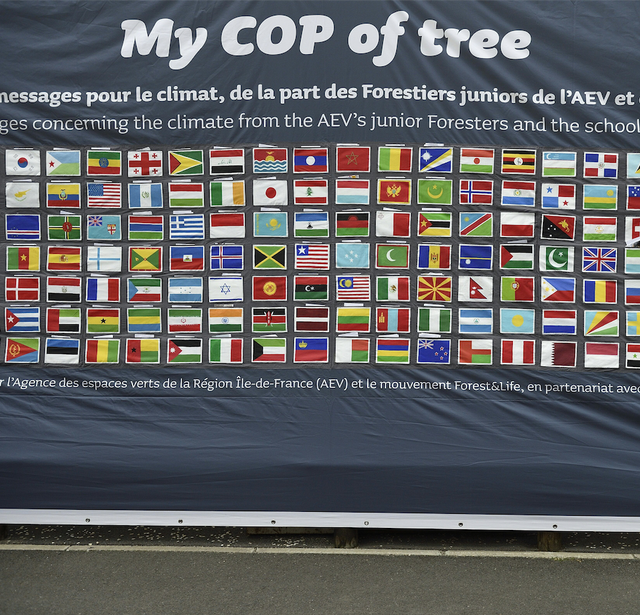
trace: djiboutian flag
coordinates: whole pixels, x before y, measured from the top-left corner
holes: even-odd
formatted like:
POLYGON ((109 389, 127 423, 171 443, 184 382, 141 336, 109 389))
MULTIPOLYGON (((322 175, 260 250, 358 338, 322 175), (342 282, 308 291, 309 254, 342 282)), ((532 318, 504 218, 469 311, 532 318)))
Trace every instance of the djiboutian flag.
POLYGON ((482 364, 491 365, 492 361, 492 340, 459 340, 459 364, 482 364))
POLYGON ((118 363, 119 359, 119 350, 120 340, 114 339, 89 339, 86 343, 86 363, 118 363))
POLYGON ((524 365, 533 365, 535 362, 535 342, 532 340, 502 340, 502 349, 501 364, 524 365))
POLYGON ((242 363, 243 357, 242 353, 243 349, 242 339, 238 338, 211 338, 209 346, 209 363, 242 363))

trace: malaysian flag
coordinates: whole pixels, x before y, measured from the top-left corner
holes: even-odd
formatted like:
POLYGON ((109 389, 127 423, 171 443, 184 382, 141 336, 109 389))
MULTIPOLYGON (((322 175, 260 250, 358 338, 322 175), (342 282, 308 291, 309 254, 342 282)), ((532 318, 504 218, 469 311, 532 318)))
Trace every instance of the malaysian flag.
POLYGON ((336 282, 337 286, 337 301, 363 300, 370 301, 370 276, 337 276, 336 282))

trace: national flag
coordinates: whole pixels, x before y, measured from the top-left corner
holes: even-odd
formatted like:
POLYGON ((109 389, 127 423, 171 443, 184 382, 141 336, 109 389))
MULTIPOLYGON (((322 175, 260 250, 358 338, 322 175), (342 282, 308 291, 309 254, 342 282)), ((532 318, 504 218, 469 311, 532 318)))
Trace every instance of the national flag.
POLYGON ((85 363, 119 363, 119 358, 120 340, 116 339, 88 339, 86 342, 85 363))
POLYGON ((46 332, 80 333, 80 327, 81 321, 80 308, 47 308, 46 317, 46 332))
POLYGON ((576 173, 577 157, 575 152, 564 152, 552 151, 550 152, 543 152, 542 163, 542 173, 543 177, 548 177, 552 176, 559 177, 575 177, 576 173))
POLYGON ((577 310, 548 310, 544 309, 542 319, 542 335, 575 335, 577 330, 577 310))
POLYGON ((211 207, 230 206, 245 206, 245 189, 243 180, 235 181, 224 180, 222 181, 214 181, 210 182, 210 201, 211 207))
POLYGON ((535 340, 515 340, 503 339, 501 342, 501 364, 506 365, 535 365, 535 340))
POLYGON ((173 176, 182 175, 194 176, 204 174, 203 155, 203 150, 184 150, 180 151, 168 151, 169 174, 173 176))
POLYGON ((370 173, 370 147, 348 146, 337 146, 336 151, 336 173, 370 173))
POLYGON ((440 212, 427 212, 421 211, 418 216, 418 235, 424 237, 451 237, 452 221, 452 214, 448 212, 444 213, 440 212))
POLYGON ((169 216, 170 220, 170 240, 201 240, 205 238, 204 227, 204 214, 175 214, 169 216))
POLYGON ((128 190, 129 208, 163 208, 162 184, 156 183, 133 183, 128 185, 128 190))
POLYGON ((252 362, 275 362, 282 363, 286 362, 286 339, 280 338, 252 338, 252 362))
POLYGON ((79 349, 80 343, 78 339, 70 339, 46 338, 44 360, 44 364, 54 364, 75 365, 79 363, 79 349))
POLYGON ((419 339, 417 349, 417 364, 450 364, 451 351, 450 346, 450 340, 439 339, 433 340, 419 339))
POLYGON ((239 148, 237 149, 212 149, 209 151, 210 159, 210 175, 229 174, 244 174, 245 170, 244 155, 244 149, 239 148))
MULTIPOLYGON (((204 271, 204 246, 169 246, 169 271, 204 271)), ((212 258, 213 256, 213 249, 216 248, 219 250, 219 246, 212 246, 212 258)), ((212 269, 214 269, 212 260, 212 269)))
POLYGON ((504 180, 502 184, 501 206, 513 206, 534 207, 535 203, 536 183, 525 181, 512 181, 504 180))
MULTIPOLYGON (((243 270, 243 260, 244 246, 240 245, 214 245, 210 247, 210 269, 215 270, 219 269, 226 270, 243 270)), ((194 263, 192 258, 191 264, 194 263)))
POLYGON ((144 307, 138 307, 134 308, 127 308, 128 333, 159 333, 162 331, 161 320, 161 308, 144 307))
POLYGON ((209 320, 209 333, 222 333, 243 332, 243 308, 217 307, 209 308, 208 316, 209 320))
POLYGON ((573 247, 568 247, 540 246, 539 261, 540 271, 573 271, 574 265, 574 251, 573 247))
POLYGON ((411 179, 379 179, 378 183, 377 200, 378 204, 397 205, 411 205, 411 179))
POLYGON ((327 212, 294 212, 294 237, 329 237, 329 224, 327 212))
POLYGON ((532 302, 534 299, 534 277, 501 277, 501 301, 515 301, 532 302))
POLYGON ((489 180, 472 180, 462 179, 460 181, 459 204, 478 204, 491 205, 493 198, 493 181, 489 180))
POLYGON ((40 332, 40 307, 22 307, 14 306, 5 308, 5 328, 6 332, 17 333, 40 332))
POLYGON ((418 332, 439 333, 451 333, 451 309, 447 308, 431 307, 422 307, 418 309, 418 319, 417 328, 418 332))
POLYGON ((62 216, 48 215, 48 239, 54 241, 82 240, 81 223, 81 216, 62 216))
POLYGON ((160 339, 126 339, 126 363, 143 363, 158 364, 160 353, 160 339))
POLYGON ((514 269, 533 270, 534 246, 525 244, 502 244, 500 247, 500 269, 514 269))
POLYGON ((619 369, 619 343, 585 342, 585 351, 584 368, 594 368, 619 369))
POLYGON ((459 311, 458 323, 459 327, 459 333, 463 334, 488 333, 493 333, 493 310, 489 308, 485 309, 479 309, 461 308, 459 311))
POLYGON ((162 240, 164 236, 163 227, 164 215, 130 215, 128 218, 128 236, 129 240, 141 240, 145 241, 152 240, 162 240))
POLYGON ((336 331, 340 333, 343 332, 355 332, 368 333, 370 330, 370 324, 371 308, 367 307, 337 307, 336 316, 336 331))
POLYGON ((585 152, 584 157, 584 178, 595 177, 617 178, 618 170, 618 153, 607 153, 585 152))
POLYGON ((459 269, 474 269, 491 270, 492 266, 493 246, 491 245, 461 244, 459 247, 459 269))
POLYGON ((524 174, 535 175, 536 155, 536 150, 520 150, 502 149, 502 174, 524 174))
POLYGON ((40 338, 27 338, 7 337, 6 343, 5 360, 6 363, 38 363, 39 359, 40 338))
POLYGON ((92 176, 121 176, 121 159, 122 155, 120 151, 112 151, 106 150, 102 151, 96 150, 89 150, 87 153, 87 175, 92 176))
POLYGON ((488 339, 478 339, 468 340, 460 339, 458 346, 458 364, 475 364, 492 365, 492 340, 488 339))
MULTIPOLYGON (((615 280, 584 280, 583 291, 583 301, 586 303, 617 303, 617 284, 615 280)), ((631 283, 629 287, 631 296, 634 296, 633 286, 635 283, 628 280, 625 284, 625 295, 627 298, 627 282, 631 283)), ((640 295, 640 284, 638 290, 638 295, 640 295)), ((630 303, 626 299, 624 303, 630 303)), ((637 301, 640 303, 640 296, 637 301)))
POLYGON ((80 195, 80 183, 47 183, 46 189, 47 207, 63 208, 81 208, 80 195))
POLYGON ((47 256, 47 271, 82 271, 81 247, 53 247, 49 246, 47 256))
POLYGON ((534 237, 535 213, 511 212, 501 212, 500 216, 500 237, 530 238, 534 237))
POLYGON ((204 183, 178 182, 171 182, 168 184, 169 198, 169 206, 173 208, 181 207, 190 208, 195 208, 204 207, 205 203, 204 194, 204 183))
POLYGON ((631 185, 627 187, 627 209, 630 210, 640 209, 640 185, 631 185))
POLYGON ((626 217, 625 220, 625 242, 629 245, 635 244, 636 240, 640 240, 640 217, 626 217))
POLYGON ((313 269, 322 270, 329 269, 330 247, 328 244, 295 244, 295 261, 294 265, 296 269, 313 269))
POLYGON ((484 212, 460 212, 459 216, 459 233, 461 237, 471 236, 486 237, 491 237, 493 234, 493 214, 484 212))
POLYGON ((158 272, 162 271, 162 247, 129 247, 129 272, 144 271, 158 272))
MULTIPOLYGON (((203 282, 202 278, 196 277, 177 277, 168 279, 168 301, 171 303, 199 303, 203 301, 203 282)), ((210 301, 212 301, 211 296, 210 290, 210 301)), ((239 287, 241 291, 242 286, 239 287)), ((229 299, 231 302, 233 299, 229 299)), ((211 282, 210 287, 211 290, 211 282)))
POLYGON ((41 239, 40 224, 40 216, 37 214, 11 214, 7 213, 5 216, 6 232, 6 236, 7 240, 28 240, 37 241, 41 239))
POLYGON ((376 301, 410 301, 410 282, 408 276, 378 276, 376 279, 376 301))
POLYGON ((599 185, 583 185, 583 208, 586 210, 594 209, 601 210, 617 210, 617 200, 618 188, 614 185, 599 185))
POLYGON ((128 151, 128 177, 134 177, 159 176, 163 175, 162 162, 162 151, 157 151, 150 150, 146 151, 128 151))
POLYGON ((370 339, 348 338, 339 337, 335 339, 335 363, 369 363, 369 357, 370 339))
POLYGON ((575 209, 576 199, 576 188, 575 184, 546 184, 542 183, 542 208, 553 209, 575 209))
POLYGON ((168 333, 181 333, 185 332, 194 333, 200 333, 202 330, 202 309, 198 308, 176 307, 171 307, 167 309, 168 333))
POLYGON ((14 182, 6 181, 5 192, 6 199, 5 204, 6 208, 40 208, 39 187, 39 183, 30 183, 27 181, 14 182))
POLYGON ((575 234, 575 216, 561 216, 544 214, 542 217, 541 238, 546 239, 574 240, 575 234))
POLYGON ((240 338, 213 338, 209 340, 209 363, 242 363, 243 359, 243 340, 240 338))
POLYGON ((288 166, 287 148, 253 148, 253 173, 283 173, 287 172, 288 166))
POLYGON ((253 245, 253 269, 286 269, 286 245, 253 245))
POLYGON ((257 179, 253 181, 253 206, 286 206, 288 202, 287 180, 265 179, 257 179))
POLYGON ((626 336, 640 336, 640 312, 634 311, 626 311, 626 336))
POLYGON ((410 237, 410 226, 411 214, 402 212, 379 211, 376 215, 376 236, 381 237, 410 237))
POLYGON ((254 301, 286 301, 287 297, 287 280, 286 276, 253 276, 252 281, 252 296, 254 301))
POLYGON ((442 205, 452 205, 452 180, 438 179, 429 178, 431 179, 418 179, 418 188, 417 201, 419 205, 435 204, 442 205))
POLYGON ((90 272, 121 272, 122 247, 117 246, 89 246, 87 249, 87 270, 90 272))
POLYGON ((324 363, 328 362, 328 338, 302 338, 296 337, 294 340, 294 363, 324 363))
POLYGON ((46 152, 46 160, 45 164, 47 176, 80 176, 80 150, 55 150, 46 152))
POLYGON ((575 296, 576 282, 575 278, 542 277, 540 281, 541 283, 541 300, 544 302, 575 302, 575 296))
MULTIPOLYGON (((288 214, 285 212, 264 212, 260 213, 254 212, 253 217, 254 228, 253 231, 254 237, 288 237, 288 214)), ((245 214, 234 214, 243 216, 245 214)), ((244 234, 244 225, 243 228, 242 226, 244 234)))
MULTIPOLYGON (((493 297, 493 278, 484 276, 459 276, 458 281, 458 301, 491 302, 493 297)), ((420 295, 417 299, 421 300, 420 295)))
POLYGON ((39 301, 40 297, 40 279, 37 277, 11 277, 7 276, 5 279, 5 301, 25 301, 29 302, 34 301, 39 301))
POLYGON ((299 301, 309 301, 328 300, 328 276, 294 276, 294 300, 299 301))
POLYGON ((585 310, 584 315, 584 336, 619 336, 619 311, 597 311, 585 310))
POLYGON ((441 147, 420 147, 418 159, 418 172, 429 172, 452 173, 452 168, 453 148, 441 147))
POLYGON ((492 174, 494 165, 494 149, 489 149, 461 148, 460 155, 460 173, 481 173, 492 174))
POLYGON ((121 215, 87 215, 87 240, 98 240, 117 241, 122 239, 121 220, 121 215))
POLYGON ((336 275, 337 301, 351 301, 355 300, 370 301, 370 276, 344 276, 336 275))
POLYGON ((379 269, 385 269, 392 268, 396 269, 400 268, 405 269, 409 267, 409 245, 387 244, 376 244, 376 260, 375 267, 379 269))
POLYGON ((625 273, 636 274, 640 274, 640 248, 625 248, 625 273))
POLYGON ((368 179, 338 179, 336 182, 336 189, 335 202, 339 205, 369 205, 369 199, 370 185, 368 179))
POLYGON ((617 249, 612 248, 583 247, 583 257, 582 272, 600 272, 615 273, 616 269, 617 253, 617 249))
POLYGON ((378 147, 378 171, 383 172, 388 171, 411 172, 412 168, 412 147, 378 147))
POLYGON ((293 173, 328 173, 328 148, 294 148, 293 155, 293 173))
POLYGON ((422 269, 447 270, 451 268, 451 260, 450 255, 451 249, 451 245, 418 244, 418 248, 417 269, 422 269))
POLYGON ((47 277, 47 302, 58 303, 77 303, 81 301, 81 279, 68 277, 47 277))
POLYGON ((627 155, 627 178, 634 179, 640 178, 640 153, 636 153, 629 152, 627 155))
POLYGON ((158 278, 144 277, 139 278, 127 278, 127 302, 138 302, 145 303, 160 302, 162 299, 162 279, 158 278))
POLYGON ((452 278, 447 276, 418 276, 418 286, 417 297, 418 301, 451 302, 452 286, 452 278))
POLYGON ((629 369, 635 369, 640 368, 640 344, 626 344, 626 367, 629 369))
POLYGON ((535 324, 535 310, 531 309, 507 308, 500 308, 500 332, 504 334, 526 334, 533 335, 535 324))
POLYGON ((6 169, 6 175, 36 176, 40 175, 40 150, 16 149, 7 149, 5 153, 6 169))
POLYGON ((89 307, 87 310, 87 333, 120 333, 120 308, 96 308, 89 307))
POLYGON ((351 243, 340 243, 335 245, 336 263, 336 268, 369 268, 369 244, 351 243))
POLYGON ((376 338, 376 363, 400 363, 409 364, 410 340, 406 339, 392 338, 376 338))
POLYGON ((210 238, 245 238, 245 214, 237 212, 229 212, 227 213, 216 213, 210 214, 210 238))
POLYGON ((295 331, 301 333, 329 333, 329 308, 317 306, 313 307, 307 306, 305 307, 296 307, 294 314, 294 323, 295 331))
POLYGON ((338 212, 336 215, 336 228, 335 233, 336 237, 354 237, 369 236, 369 226, 370 216, 369 212, 338 212))
POLYGON ((617 219, 614 217, 584 217, 583 222, 583 241, 616 241, 617 235, 617 219))
POLYGON ((410 308, 382 308, 378 307, 376 310, 376 331, 386 333, 410 333, 410 308))
MULTIPOLYGON (((636 280, 625 280, 625 304, 630 305, 635 305, 640 304, 640 281, 636 280)), ((615 295, 610 301, 611 295, 607 295, 607 301, 601 301, 599 302, 615 303, 615 295)), ((586 285, 585 287, 585 303, 586 301, 586 285)), ((609 282, 615 284, 615 281, 609 282)))
POLYGON ((35 246, 7 246, 6 255, 6 271, 40 271, 40 248, 35 246))
POLYGON ((96 277, 88 277, 86 287, 86 298, 87 302, 101 303, 102 302, 120 302, 120 278, 96 277))

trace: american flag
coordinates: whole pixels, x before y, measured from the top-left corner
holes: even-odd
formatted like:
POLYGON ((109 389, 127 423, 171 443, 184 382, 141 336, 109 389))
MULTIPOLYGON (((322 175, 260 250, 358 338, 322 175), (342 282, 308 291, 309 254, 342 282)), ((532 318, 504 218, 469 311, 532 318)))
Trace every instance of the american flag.
POLYGON ((329 245, 303 244, 295 244, 295 267, 301 269, 329 269, 329 245))
POLYGON ((121 183, 91 183, 87 185, 88 193, 88 207, 108 207, 117 208, 121 207, 121 183))

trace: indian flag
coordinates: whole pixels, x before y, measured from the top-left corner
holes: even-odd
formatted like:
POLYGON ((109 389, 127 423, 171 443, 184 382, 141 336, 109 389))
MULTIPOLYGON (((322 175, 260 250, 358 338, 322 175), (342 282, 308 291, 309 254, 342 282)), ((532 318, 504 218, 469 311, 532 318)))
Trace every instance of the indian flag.
POLYGON ((226 206, 245 206, 245 198, 244 181, 228 181, 212 181, 210 184, 210 189, 211 207, 226 206))
POLYGON ((209 358, 209 363, 242 363, 243 358, 242 349, 243 351, 242 339, 238 338, 214 338, 210 339, 209 358))
POLYGON ((243 332, 243 308, 209 308, 209 333, 243 332))
POLYGON ((118 363, 119 359, 119 354, 120 340, 114 339, 91 339, 86 341, 86 348, 85 363, 118 363))

